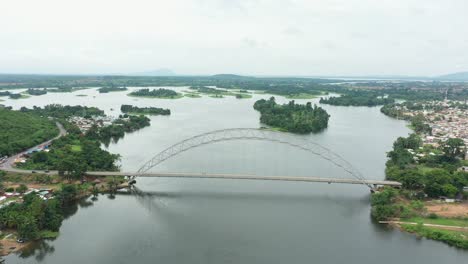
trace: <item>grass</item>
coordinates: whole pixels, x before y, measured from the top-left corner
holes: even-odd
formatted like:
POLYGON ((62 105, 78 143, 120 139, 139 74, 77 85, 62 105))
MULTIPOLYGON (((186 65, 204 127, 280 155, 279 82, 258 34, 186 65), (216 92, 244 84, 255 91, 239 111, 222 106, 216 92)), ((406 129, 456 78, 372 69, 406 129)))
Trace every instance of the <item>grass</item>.
POLYGON ((82 151, 82 147, 79 145, 71 145, 71 150, 74 152, 80 152, 82 151))
POLYGON ((83 94, 79 94, 75 96, 82 97, 87 97, 88 95, 83 94))
POLYGON ((47 230, 41 230, 40 233, 40 238, 45 239, 50 239, 55 238, 59 236, 59 232, 47 230))
POLYGON ((224 96, 222 95, 216 94, 213 94, 209 95, 209 97, 214 98, 224 98, 224 96))
POLYGON ((408 222, 412 222, 428 224, 442 225, 451 226, 456 226, 467 227, 468 225, 468 219, 447 218, 435 218, 435 219, 419 217, 412 217, 414 218, 403 219, 400 221, 408 222))
POLYGON ((425 237, 432 240, 441 241, 455 247, 466 249, 468 249, 468 232, 464 231, 457 231, 447 230, 430 227, 425 227, 421 225, 414 225, 402 224, 401 227, 404 230, 411 233, 414 233, 420 236, 425 237))
POLYGON ((432 171, 437 169, 438 168, 433 168, 422 165, 417 165, 418 172, 419 170, 421 173, 426 174, 432 172, 432 171))

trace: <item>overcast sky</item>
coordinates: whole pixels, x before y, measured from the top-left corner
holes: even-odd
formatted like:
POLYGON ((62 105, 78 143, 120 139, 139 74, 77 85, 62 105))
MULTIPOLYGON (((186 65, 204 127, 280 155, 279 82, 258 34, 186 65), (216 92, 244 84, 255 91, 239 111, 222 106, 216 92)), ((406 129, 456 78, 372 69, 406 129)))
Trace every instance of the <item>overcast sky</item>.
POLYGON ((180 74, 203 74, 232 73, 252 75, 435 75, 468 70, 468 0, 183 0, 0 0, 0 73, 126 73, 148 71, 166 67, 180 74))

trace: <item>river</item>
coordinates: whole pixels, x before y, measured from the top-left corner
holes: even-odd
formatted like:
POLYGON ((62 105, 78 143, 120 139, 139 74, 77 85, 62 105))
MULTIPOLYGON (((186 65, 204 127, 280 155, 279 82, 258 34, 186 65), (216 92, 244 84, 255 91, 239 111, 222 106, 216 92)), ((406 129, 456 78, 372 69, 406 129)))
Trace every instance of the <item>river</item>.
MULTIPOLYGON (((97 263, 101 264, 130 263, 269 263, 381 263, 464 263, 468 257, 468 252, 453 248, 439 242, 423 239, 373 223, 370 217, 369 190, 365 186, 313 183, 202 179, 145 178, 136 180, 140 195, 120 194, 113 198, 101 194, 95 202, 87 198, 69 209, 69 216, 64 220, 58 239, 39 242, 30 250, 5 257, 7 263, 97 263)), ((259 127, 259 114, 251 107, 256 99, 270 97, 256 93, 252 99, 216 98, 149 99, 129 97, 123 92, 100 94, 94 88, 70 93, 52 94, 16 100, 7 99, 1 103, 15 108, 41 106, 52 103, 97 106, 111 115, 118 115, 121 104, 170 108, 172 115, 151 117, 151 126, 126 136, 118 142, 108 146, 109 152, 122 154, 121 165, 123 171, 134 171, 153 155, 179 141, 201 133, 224 128, 259 127)), ((161 164, 153 170, 164 172, 204 172, 247 173, 300 176, 343 177, 344 172, 318 157, 297 149, 267 142, 245 141, 232 141, 206 145, 183 153, 161 164)), ((410 133, 405 122, 389 118, 380 113, 378 107, 342 107, 322 105, 331 115, 328 129, 320 133, 303 136, 337 152, 369 179, 383 179, 386 156, 396 138, 410 133)), ((318 99, 296 101, 318 103, 318 99)), ((285 102, 289 100, 278 96, 276 101, 285 102)))

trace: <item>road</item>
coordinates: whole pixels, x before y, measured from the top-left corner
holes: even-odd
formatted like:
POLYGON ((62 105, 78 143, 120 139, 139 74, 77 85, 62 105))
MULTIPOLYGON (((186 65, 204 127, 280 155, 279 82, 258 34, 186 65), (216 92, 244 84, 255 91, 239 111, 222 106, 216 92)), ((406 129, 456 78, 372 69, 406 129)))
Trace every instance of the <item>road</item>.
POLYGON ((13 167, 14 163, 14 161, 22 155, 41 146, 50 144, 53 141, 67 134, 67 132, 63 126, 63 125, 56 121, 56 125, 59 130, 59 135, 54 138, 37 145, 19 153, 10 157, 0 165, 0 170, 9 171, 9 172, 26 173, 30 173, 33 171, 27 171, 19 169, 17 169, 13 167))

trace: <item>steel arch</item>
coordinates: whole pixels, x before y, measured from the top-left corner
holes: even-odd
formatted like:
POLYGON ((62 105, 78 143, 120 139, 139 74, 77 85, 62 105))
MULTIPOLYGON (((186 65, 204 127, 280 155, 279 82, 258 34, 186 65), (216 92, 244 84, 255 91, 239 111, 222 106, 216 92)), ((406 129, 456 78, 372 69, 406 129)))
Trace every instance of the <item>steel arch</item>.
POLYGON ((365 181, 366 180, 357 169, 339 155, 317 143, 292 134, 273 131, 265 129, 245 128, 232 128, 230 129, 216 130, 191 137, 173 145, 167 148, 156 155, 150 160, 140 167, 137 173, 144 173, 168 159, 188 150, 204 145, 223 141, 240 140, 255 140, 268 141, 287 145, 307 151, 329 161, 336 166, 341 168, 350 175, 362 182, 362 184, 369 186, 365 181))

